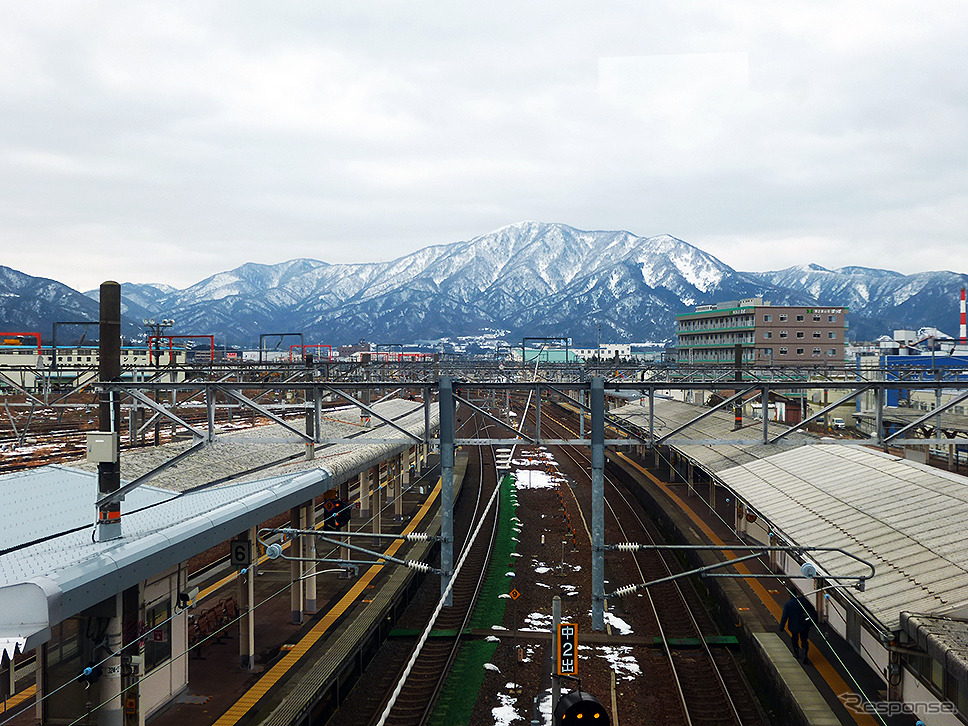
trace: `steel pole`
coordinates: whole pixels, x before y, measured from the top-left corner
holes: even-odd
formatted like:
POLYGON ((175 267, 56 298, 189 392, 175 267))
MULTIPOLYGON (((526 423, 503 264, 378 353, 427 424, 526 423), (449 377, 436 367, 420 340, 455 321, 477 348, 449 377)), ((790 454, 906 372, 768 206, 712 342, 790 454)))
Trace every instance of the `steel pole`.
POLYGON ((560 698, 560 679, 558 675, 558 655, 559 645, 557 641, 559 626, 561 622, 561 596, 555 595, 552 601, 552 614, 553 618, 551 634, 551 656, 552 670, 551 674, 552 686, 552 698, 551 709, 553 714, 560 698))
POLYGON ((604 631, 604 436, 605 403, 604 394, 604 380, 600 377, 593 377, 590 382, 591 426, 591 475, 592 497, 592 626, 595 631, 604 631))
POLYGON ((442 377, 439 381, 439 415, 441 470, 441 568, 442 572, 441 583, 441 594, 446 597, 444 604, 448 606, 452 605, 452 588, 448 587, 453 576, 454 535, 453 530, 454 478, 455 453, 454 449, 455 427, 455 408, 453 384, 451 377, 442 377))
MULTIPOLYGON (((121 286, 118 282, 108 281, 100 285, 99 350, 98 376, 101 382, 120 382, 121 366, 121 286)), ((102 391, 99 395, 99 432, 110 432, 113 437, 120 437, 120 408, 119 393, 112 391, 102 391)), ((121 538, 121 501, 115 501, 98 507, 98 542, 121 538)), ((120 468, 119 455, 112 461, 102 461, 98 463, 98 481, 99 499, 120 489, 120 468)))

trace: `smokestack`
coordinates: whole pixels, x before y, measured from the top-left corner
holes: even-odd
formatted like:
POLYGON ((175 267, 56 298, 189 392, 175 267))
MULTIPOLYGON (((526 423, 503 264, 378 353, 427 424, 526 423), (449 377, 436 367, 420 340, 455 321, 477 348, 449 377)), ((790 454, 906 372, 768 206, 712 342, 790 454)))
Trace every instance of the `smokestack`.
POLYGON ((968 344, 968 326, 966 326, 966 292, 965 288, 961 288, 960 307, 960 343, 963 345, 968 344))

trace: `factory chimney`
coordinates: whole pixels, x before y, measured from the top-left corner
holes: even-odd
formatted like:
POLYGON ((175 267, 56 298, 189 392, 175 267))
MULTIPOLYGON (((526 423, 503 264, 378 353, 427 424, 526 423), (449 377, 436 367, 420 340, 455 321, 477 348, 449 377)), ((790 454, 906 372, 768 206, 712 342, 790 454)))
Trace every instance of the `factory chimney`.
POLYGON ((965 288, 961 288, 960 309, 960 329, 959 333, 961 346, 962 345, 968 344, 968 326, 966 326, 966 292, 965 288))

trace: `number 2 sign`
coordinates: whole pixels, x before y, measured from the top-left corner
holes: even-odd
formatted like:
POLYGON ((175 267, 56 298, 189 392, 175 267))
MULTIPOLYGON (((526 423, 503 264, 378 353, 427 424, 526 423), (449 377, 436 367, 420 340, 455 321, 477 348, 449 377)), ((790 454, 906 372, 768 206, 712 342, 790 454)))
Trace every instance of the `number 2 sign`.
POLYGON ((557 657, 557 674, 562 675, 576 675, 578 670, 577 651, 577 623, 559 623, 557 635, 558 648, 557 657))

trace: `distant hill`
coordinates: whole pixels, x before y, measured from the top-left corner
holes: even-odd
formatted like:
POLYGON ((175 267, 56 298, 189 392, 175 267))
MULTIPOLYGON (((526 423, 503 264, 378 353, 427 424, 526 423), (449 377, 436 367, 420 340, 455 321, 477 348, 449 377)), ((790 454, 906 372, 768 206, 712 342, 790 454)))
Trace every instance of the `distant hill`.
MULTIPOLYGON (((307 343, 339 344, 365 339, 377 342, 408 342, 482 333, 485 328, 506 330, 511 341, 526 336, 571 336, 577 345, 593 344, 599 336, 608 341, 663 341, 674 337, 674 316, 700 304, 757 296, 779 304, 847 306, 852 339, 870 339, 900 327, 917 328, 928 324, 957 333, 959 289, 968 283, 967 275, 941 271, 906 276, 895 272, 857 267, 829 270, 813 264, 769 272, 739 272, 696 247, 669 235, 642 238, 625 231, 584 231, 556 223, 521 222, 466 241, 428 247, 387 263, 332 264, 310 259, 295 259, 273 265, 248 263, 180 290, 161 285, 125 284, 121 287, 129 323, 139 328, 142 317, 174 318, 177 333, 215 334, 220 342, 257 346, 260 333, 302 331, 307 343)), ((20 275, 37 283, 19 283, 37 297, 45 286, 57 285, 65 301, 84 297, 56 282, 20 275)), ((0 318, 12 321, 19 312, 0 296, 0 318)), ((60 313, 41 312, 39 304, 36 319, 52 320, 60 313)))

